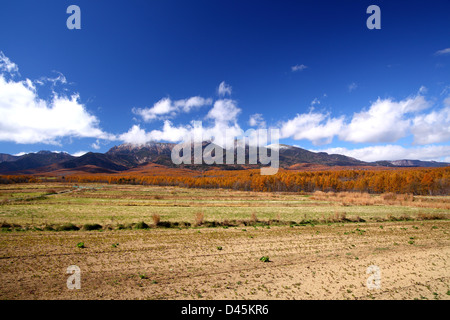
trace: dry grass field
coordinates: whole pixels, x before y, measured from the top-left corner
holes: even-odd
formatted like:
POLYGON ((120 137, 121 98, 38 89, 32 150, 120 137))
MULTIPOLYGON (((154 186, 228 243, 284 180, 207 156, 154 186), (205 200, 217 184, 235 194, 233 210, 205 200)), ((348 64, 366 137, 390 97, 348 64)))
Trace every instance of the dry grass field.
POLYGON ((43 183, 0 186, 0 299, 298 299, 450 299, 450 227, 448 197, 421 197, 402 195, 267 193, 122 185, 79 185, 43 183), (66 283, 69 276, 65 270, 73 264, 81 269, 81 289, 69 290, 66 283), (370 265, 379 266, 381 283, 379 289, 368 289, 366 282, 371 275, 365 272, 370 265))

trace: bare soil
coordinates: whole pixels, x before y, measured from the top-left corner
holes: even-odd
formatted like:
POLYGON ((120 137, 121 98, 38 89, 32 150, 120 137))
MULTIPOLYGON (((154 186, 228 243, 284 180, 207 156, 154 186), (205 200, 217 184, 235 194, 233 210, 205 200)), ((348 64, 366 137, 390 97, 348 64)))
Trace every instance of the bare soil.
POLYGON ((41 232, 0 232, 0 299, 252 299, 450 299, 450 220, 438 221, 421 221, 372 223, 354 223, 289 227, 264 227, 168 229, 107 231, 41 232), (81 289, 68 290, 66 268, 76 264, 81 270, 81 289), (365 272, 370 265, 379 266, 381 281, 379 289, 368 289, 366 282, 371 275, 365 272), (262 256, 269 257, 270 262, 259 261, 262 256), (78 242, 84 242, 86 248, 77 248, 78 242))

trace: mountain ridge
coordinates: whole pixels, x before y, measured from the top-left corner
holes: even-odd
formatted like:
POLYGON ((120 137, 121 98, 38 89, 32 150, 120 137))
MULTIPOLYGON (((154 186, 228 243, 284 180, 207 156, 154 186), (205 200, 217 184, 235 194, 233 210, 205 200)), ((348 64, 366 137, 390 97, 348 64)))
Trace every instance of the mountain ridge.
MULTIPOLYGON (((14 156, 0 153, 0 174, 30 174, 57 171, 77 171, 93 173, 107 173, 122 172, 152 163, 172 168, 183 168, 197 170, 207 170, 213 167, 204 163, 199 165, 193 164, 187 164, 175 165, 171 159, 172 150, 176 144, 170 143, 151 142, 143 145, 122 144, 111 148, 106 153, 98 153, 90 152, 78 157, 62 152, 40 151, 36 153, 30 153, 19 156, 14 156)), ((450 165, 445 162, 427 161, 407 159, 395 160, 384 160, 372 162, 367 162, 339 154, 330 154, 323 152, 313 152, 299 147, 280 144, 267 146, 268 149, 278 149, 279 155, 280 167, 286 169, 305 168, 317 165, 332 167, 359 167, 363 166, 384 167, 445 167, 450 165)), ((225 170, 259 168, 261 164, 247 164, 242 165, 238 164, 231 165, 217 164, 213 165, 225 170)), ((245 150, 245 158, 248 162, 248 145, 245 150)), ((203 151, 210 142, 202 142, 203 151)), ((225 163, 225 150, 224 153, 223 163, 225 163)), ((236 149, 234 156, 236 160, 236 149)))

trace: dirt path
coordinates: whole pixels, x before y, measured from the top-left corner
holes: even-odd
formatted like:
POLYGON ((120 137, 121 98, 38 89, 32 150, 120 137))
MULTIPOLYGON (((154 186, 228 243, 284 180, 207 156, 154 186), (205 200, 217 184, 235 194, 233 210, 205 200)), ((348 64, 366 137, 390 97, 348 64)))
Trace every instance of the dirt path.
POLYGON ((446 299, 450 299, 450 221, 427 221, 421 222, 371 223, 293 227, 252 228, 254 227, 169 230, 86 232, 17 232, 0 234, 0 299, 7 299, 446 299), (81 270, 81 290, 68 290, 66 283, 67 279, 66 268, 76 264, 81 270), (365 273, 371 264, 380 268, 380 289, 368 289, 366 283, 371 274, 365 273), (259 260, 263 256, 268 256, 271 262, 266 263, 259 260), (76 247, 77 242, 84 242, 86 248, 82 249, 76 247))

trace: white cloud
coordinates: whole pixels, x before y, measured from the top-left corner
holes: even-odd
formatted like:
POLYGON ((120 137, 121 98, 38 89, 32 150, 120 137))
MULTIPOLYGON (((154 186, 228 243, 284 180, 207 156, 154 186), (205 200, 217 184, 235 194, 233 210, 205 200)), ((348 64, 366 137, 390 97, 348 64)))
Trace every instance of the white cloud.
MULTIPOLYGON (((198 129, 197 122, 193 121, 189 124, 185 125, 174 126, 169 120, 165 120, 162 129, 157 130, 153 130, 149 132, 137 125, 132 126, 129 131, 119 135, 119 139, 127 143, 142 145, 152 141, 157 141, 180 142, 199 133, 203 140, 208 140, 214 137, 220 140, 226 133, 231 134, 238 133, 240 128, 237 122, 237 118, 241 111, 237 106, 237 102, 230 99, 220 99, 215 101, 205 118, 213 120, 213 124, 209 126, 202 126, 198 129)), ((188 112, 193 108, 209 104, 212 104, 212 99, 206 99, 199 97, 195 97, 187 99, 172 101, 168 98, 162 99, 155 104, 151 109, 134 109, 133 112, 139 114, 146 120, 158 118, 159 116, 181 111, 188 112)), ((221 94, 231 93, 231 88, 223 82, 219 88, 221 88, 221 94)))
POLYGON ((344 141, 359 143, 391 143, 412 135, 414 139, 414 143, 423 145, 433 143, 449 142, 450 138, 450 96, 443 101, 445 107, 439 110, 428 111, 431 105, 421 94, 397 102, 391 99, 378 99, 367 109, 355 113, 350 117, 343 117, 335 118, 326 113, 309 111, 309 113, 298 114, 293 119, 280 123, 281 133, 281 138, 292 138, 298 140, 306 139, 316 145, 331 143, 335 136, 344 141))
POLYGON ((6 57, 2 51, 0 51, 0 71, 5 71, 9 73, 17 73, 18 71, 18 66, 14 63, 7 57, 6 57))
POLYGON ((187 125, 173 126, 169 120, 165 120, 162 130, 153 130, 149 132, 142 128, 138 125, 134 125, 129 131, 120 135, 118 138, 126 143, 137 145, 143 145, 150 142, 160 141, 164 141, 176 143, 184 141, 190 138, 201 141, 205 141, 213 139, 218 144, 224 146, 224 142, 226 137, 233 139, 241 134, 241 128, 236 124, 230 125, 218 122, 211 126, 200 126, 193 122, 187 125))
POLYGON ((440 51, 435 52, 435 55, 443 55, 450 54, 450 48, 445 48, 447 49, 438 50, 440 51))
POLYGON ((338 148, 331 148, 319 150, 310 150, 316 152, 326 152, 330 154, 341 154, 361 160, 369 162, 384 160, 419 159, 425 161, 439 161, 444 158, 449 157, 450 153, 450 146, 438 146, 434 145, 418 147, 407 148, 397 145, 386 145, 382 146, 373 146, 356 149, 338 148))
POLYGON ((27 79, 24 81, 8 81, 0 74, 0 141, 10 141, 23 144, 28 143, 36 143, 59 144, 59 140, 64 137, 92 137, 102 139, 114 140, 114 136, 104 132, 99 128, 99 120, 87 111, 84 105, 79 102, 79 96, 75 94, 69 97, 60 96, 55 93, 52 101, 46 101, 39 98, 34 85, 31 80, 27 79))
POLYGON ((306 139, 312 141, 314 145, 331 143, 333 137, 341 132, 344 122, 344 117, 336 118, 330 118, 328 114, 310 112, 307 114, 297 114, 296 117, 281 124, 281 129, 280 138, 287 138, 291 137, 297 140, 306 139))
POLYGON ((163 141, 176 142, 181 141, 187 137, 190 134, 191 130, 190 126, 181 126, 177 127, 173 126, 170 121, 166 120, 164 123, 162 130, 155 130, 151 131, 148 135, 151 141, 163 141))
POLYGON ((131 144, 142 145, 152 140, 149 134, 143 129, 141 129, 139 125, 134 125, 130 128, 128 132, 121 134, 119 137, 120 140, 131 144))
POLYGON ((263 117, 262 114, 256 113, 257 114, 250 115, 249 121, 249 125, 252 127, 265 128, 266 126, 266 122, 265 122, 263 117))
POLYGON ((186 99, 180 100, 176 100, 174 104, 176 108, 180 108, 185 112, 190 112, 192 109, 200 107, 207 105, 211 105, 213 100, 209 98, 207 99, 197 96, 186 99))
POLYGON ((215 102, 213 108, 209 111, 206 117, 207 118, 215 120, 217 122, 233 122, 237 121, 237 117, 241 110, 237 105, 236 101, 229 99, 221 99, 216 101, 215 102))
POLYGON ((371 105, 369 109, 354 114, 349 124, 348 123, 338 135, 341 140, 361 143, 372 142, 393 142, 408 135, 410 126, 410 120, 405 115, 409 113, 424 110, 430 106, 429 102, 421 95, 412 98, 408 98, 404 100, 397 102, 390 99, 378 100, 371 105))
POLYGON ((180 112, 189 112, 193 109, 212 104, 212 99, 207 99, 197 96, 195 96, 190 98, 173 101, 169 98, 164 98, 155 103, 152 108, 133 108, 133 113, 141 116, 144 121, 149 121, 157 119, 166 116, 174 116, 180 112))
POLYGON ((209 111, 206 118, 213 120, 212 125, 208 126, 198 125, 199 122, 192 121, 191 124, 175 126, 168 120, 164 121, 163 129, 157 130, 153 130, 149 132, 142 128, 138 125, 134 125, 129 131, 120 135, 119 139, 127 143, 142 145, 152 141, 157 141, 180 142, 190 137, 198 137, 202 140, 209 140, 213 138, 216 143, 223 145, 225 136, 227 135, 235 137, 239 135, 241 129, 237 123, 237 118, 241 110, 237 105, 236 101, 229 99, 221 99, 214 102, 213 106, 209 111))
POLYGON ((231 86, 227 84, 224 81, 220 83, 218 90, 218 94, 221 96, 225 96, 226 94, 231 95, 232 91, 232 87, 231 86))
POLYGON ((96 142, 92 143, 91 146, 92 148, 96 150, 100 149, 100 142, 97 138, 96 142))
POLYGON ((450 141, 450 105, 447 101, 448 97, 444 102, 447 107, 437 111, 433 111, 427 114, 419 115, 415 117, 412 121, 412 125, 411 130, 414 136, 414 143, 421 144, 429 144, 433 143, 446 142, 450 141))
POLYGON ((296 65, 291 67, 291 71, 293 72, 302 71, 306 69, 307 68, 309 68, 306 65, 302 64, 298 65, 296 65))
POLYGON ((177 142, 181 141, 189 135, 191 131, 191 126, 182 127, 184 126, 177 127, 173 126, 169 120, 165 120, 162 130, 152 130, 151 132, 147 132, 138 125, 134 125, 129 131, 119 136, 119 139, 127 143, 138 145, 142 145, 154 141, 160 141, 177 142))

